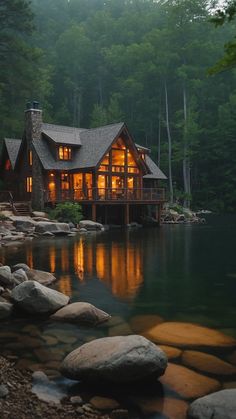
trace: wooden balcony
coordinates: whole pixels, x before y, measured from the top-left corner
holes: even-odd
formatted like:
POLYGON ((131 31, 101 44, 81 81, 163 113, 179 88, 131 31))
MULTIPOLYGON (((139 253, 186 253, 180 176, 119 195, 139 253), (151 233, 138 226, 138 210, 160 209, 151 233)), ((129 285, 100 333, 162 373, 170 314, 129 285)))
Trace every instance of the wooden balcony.
POLYGON ((110 204, 122 204, 126 203, 149 204, 154 204, 161 203, 165 202, 165 188, 136 188, 132 189, 122 188, 91 188, 86 190, 81 189, 67 190, 61 190, 56 193, 48 191, 45 192, 45 202, 58 202, 71 201, 85 203, 110 204))

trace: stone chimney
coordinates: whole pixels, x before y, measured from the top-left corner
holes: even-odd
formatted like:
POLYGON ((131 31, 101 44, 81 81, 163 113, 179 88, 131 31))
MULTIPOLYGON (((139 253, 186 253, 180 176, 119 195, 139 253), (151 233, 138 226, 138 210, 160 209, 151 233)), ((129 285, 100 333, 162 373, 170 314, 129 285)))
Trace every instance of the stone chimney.
POLYGON ((43 168, 38 156, 32 143, 41 140, 42 124, 42 111, 39 107, 39 103, 35 101, 27 103, 27 108, 25 112, 25 136, 27 144, 27 154, 32 150, 32 191, 31 198, 32 208, 35 210, 42 210, 44 207, 44 185, 43 168))
POLYGON ((28 102, 26 107, 25 116, 25 133, 28 146, 30 147, 32 141, 40 139, 41 135, 42 127, 42 111, 39 107, 39 102, 35 101, 31 102, 28 102))

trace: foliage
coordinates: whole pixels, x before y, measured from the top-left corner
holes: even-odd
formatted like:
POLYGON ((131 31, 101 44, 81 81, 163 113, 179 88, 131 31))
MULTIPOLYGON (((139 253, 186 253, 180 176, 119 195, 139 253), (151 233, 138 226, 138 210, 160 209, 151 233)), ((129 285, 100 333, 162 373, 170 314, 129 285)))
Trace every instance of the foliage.
POLYGON ((82 212, 81 207, 78 203, 70 202, 66 202, 64 203, 60 203, 56 205, 56 207, 49 212, 49 217, 52 219, 56 219, 61 222, 73 222, 71 223, 77 224, 81 221, 82 217, 82 212))
POLYGON ((235 54, 234 38, 235 33, 234 6, 236 1, 230 1, 218 18, 218 23, 229 22, 216 30, 210 21, 213 13, 207 0, 108 0, 31 0, 2 0, 0 4, 0 56, 1 60, 0 77, 0 109, 1 119, 0 136, 14 137, 22 134, 24 105, 30 99, 38 99, 42 104, 44 121, 87 128, 122 121, 126 123, 136 142, 151 149, 155 160, 159 156, 161 169, 168 174, 168 145, 164 87, 168 89, 169 120, 172 142, 172 152, 171 161, 175 200, 188 201, 195 207, 229 210, 236 210, 235 138, 236 129, 234 119, 236 71, 224 72, 208 77, 208 69, 221 59, 223 47, 228 43, 228 53, 224 68, 234 64, 235 54))

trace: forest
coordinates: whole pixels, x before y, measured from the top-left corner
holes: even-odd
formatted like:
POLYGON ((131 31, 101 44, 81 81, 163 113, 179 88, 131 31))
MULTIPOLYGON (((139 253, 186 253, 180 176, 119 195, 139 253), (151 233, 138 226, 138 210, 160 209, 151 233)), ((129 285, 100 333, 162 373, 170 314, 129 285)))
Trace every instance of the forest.
POLYGON ((195 209, 207 209, 219 212, 236 212, 236 108, 235 31, 234 9, 228 9, 229 15, 217 11, 217 2, 203 0, 33 0, 0 0, 0 141, 5 137, 18 138, 22 135, 24 112, 27 100, 36 100, 40 102, 45 122, 86 128, 124 121, 137 143, 150 148, 153 158, 168 177, 167 186, 170 201, 183 203, 195 209))

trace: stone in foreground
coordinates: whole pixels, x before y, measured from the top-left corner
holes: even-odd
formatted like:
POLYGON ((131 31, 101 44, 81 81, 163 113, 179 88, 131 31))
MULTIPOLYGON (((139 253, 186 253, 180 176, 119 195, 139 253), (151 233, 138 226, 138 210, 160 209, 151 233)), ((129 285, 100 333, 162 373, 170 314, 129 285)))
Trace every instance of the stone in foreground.
POLYGON ((236 389, 230 389, 228 390, 222 390, 194 401, 190 406, 188 410, 188 418, 191 419, 236 419, 236 389))
POLYGON ((220 390, 220 383, 216 380, 195 372, 194 371, 179 365, 169 363, 164 376, 160 380, 161 383, 169 388, 180 396, 185 399, 194 399, 216 391, 220 390))
POLYGON ((91 304, 84 302, 77 302, 68 305, 59 310, 54 314, 51 317, 52 320, 68 322, 72 322, 73 323, 90 325, 94 326, 102 323, 108 320, 111 316, 105 312, 97 308, 91 304))
POLYGON ((161 344, 173 346, 191 348, 198 347, 221 348, 219 349, 227 348, 231 348, 236 346, 236 341, 235 339, 220 332, 216 330, 190 323, 172 322, 165 322, 154 327, 148 330, 145 334, 147 338, 159 344, 161 344))
POLYGON ((54 282, 56 281, 56 277, 52 274, 49 272, 47 272, 35 269, 28 269, 26 272, 26 273, 28 280, 36 281, 43 285, 49 285, 54 282))
POLYGON ((0 320, 3 319, 10 317, 11 313, 12 315, 13 305, 7 302, 0 302, 0 320))
POLYGON ((236 367, 228 363, 213 355, 200 352, 196 351, 184 351, 182 356, 182 360, 183 364, 192 368, 208 373, 215 375, 231 375, 236 374, 236 367))
POLYGON ((167 358, 164 352, 151 342, 139 335, 131 335, 129 336, 120 336, 97 339, 83 345, 72 352, 65 358, 62 364, 61 369, 62 374, 68 378, 93 383, 99 383, 102 381, 113 383, 127 383, 137 381, 142 381, 148 379, 155 379, 164 374, 167 364, 167 358))
POLYGON ((30 313, 37 314, 48 314, 53 313, 69 303, 69 297, 57 291, 48 288, 34 281, 26 281, 15 287, 12 293, 12 297, 15 303, 21 308, 26 311, 30 313))

